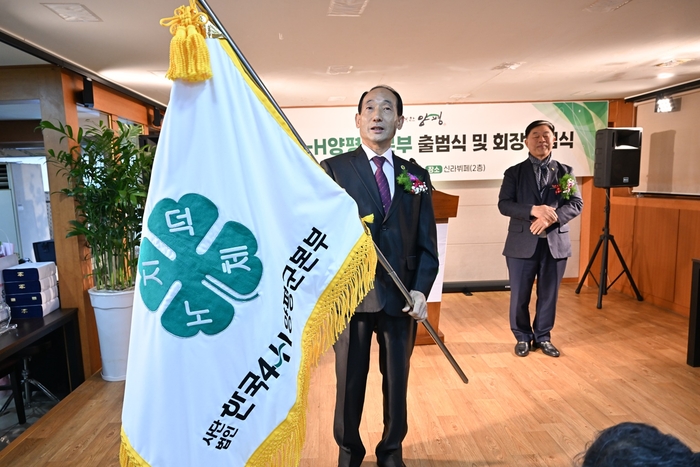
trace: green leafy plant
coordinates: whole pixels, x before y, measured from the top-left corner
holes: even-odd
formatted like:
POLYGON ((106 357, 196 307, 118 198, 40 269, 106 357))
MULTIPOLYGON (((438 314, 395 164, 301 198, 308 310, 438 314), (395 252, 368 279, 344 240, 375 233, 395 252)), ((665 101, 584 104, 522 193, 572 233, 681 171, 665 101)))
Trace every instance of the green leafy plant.
POLYGON ((59 192, 74 199, 77 218, 71 221, 67 237, 83 235, 91 253, 93 279, 95 288, 99 290, 125 290, 134 286, 138 264, 137 252, 141 238, 141 228, 154 154, 151 146, 139 147, 138 136, 141 132, 140 126, 118 123, 118 129, 111 129, 101 120, 98 126, 79 128, 76 133, 71 126, 42 121, 40 129, 59 132, 61 142, 68 139, 69 151, 48 149, 49 161, 67 178, 68 186, 59 192))

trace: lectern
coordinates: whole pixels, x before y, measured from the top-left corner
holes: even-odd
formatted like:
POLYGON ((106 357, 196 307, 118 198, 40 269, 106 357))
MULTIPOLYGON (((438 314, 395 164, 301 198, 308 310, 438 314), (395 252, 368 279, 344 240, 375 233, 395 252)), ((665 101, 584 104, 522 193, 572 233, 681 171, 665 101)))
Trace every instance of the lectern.
MULTIPOLYGON (((458 208, 459 197, 436 190, 432 192, 432 199, 436 222, 438 225, 438 246, 440 253, 440 272, 433 286, 433 290, 436 290, 441 295, 445 257, 444 248, 441 252, 440 246, 441 240, 446 243, 446 229, 449 218, 456 217, 458 208), (444 224, 445 238, 441 238, 440 232, 441 228, 440 224, 444 224)), ((444 341, 444 334, 439 330, 440 310, 440 301, 432 301, 428 296, 428 320, 442 341, 444 341)), ((416 345, 436 344, 426 330, 424 326, 419 324, 416 339, 416 345)))

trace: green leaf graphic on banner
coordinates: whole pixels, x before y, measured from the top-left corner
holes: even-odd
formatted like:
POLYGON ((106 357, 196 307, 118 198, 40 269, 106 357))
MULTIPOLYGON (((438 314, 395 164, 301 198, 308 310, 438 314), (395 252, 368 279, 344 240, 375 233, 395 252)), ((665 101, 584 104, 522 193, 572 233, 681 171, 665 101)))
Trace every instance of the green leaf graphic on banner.
POLYGON ((603 128, 607 127, 608 115, 608 110, 609 106, 608 102, 584 102, 583 105, 591 112, 596 116, 597 116, 600 121, 604 123, 604 127, 603 128))
POLYGON ((215 240, 200 254, 196 250, 218 218, 218 209, 208 198, 197 194, 187 194, 177 202, 168 198, 158 201, 148 219, 148 225, 151 233, 174 253, 174 260, 162 253, 148 237, 143 240, 139 260, 140 279, 138 286, 144 303, 150 311, 156 311, 165 300, 170 300, 161 317, 161 323, 165 329, 176 336, 191 337, 200 332, 210 335, 216 334, 227 328, 235 314, 234 303, 252 300, 257 297, 255 291, 261 280, 263 269, 260 259, 255 256, 257 252, 257 241, 251 231, 242 224, 230 221, 225 223, 215 240), (180 288, 174 295, 171 289, 174 284, 180 288))
POLYGON ((587 160, 591 172, 593 171, 595 156, 595 135, 598 130, 607 127, 608 101, 598 101, 596 102, 559 102, 551 104, 533 104, 546 115, 552 114, 552 104, 557 114, 564 117, 573 127, 580 142, 587 160))

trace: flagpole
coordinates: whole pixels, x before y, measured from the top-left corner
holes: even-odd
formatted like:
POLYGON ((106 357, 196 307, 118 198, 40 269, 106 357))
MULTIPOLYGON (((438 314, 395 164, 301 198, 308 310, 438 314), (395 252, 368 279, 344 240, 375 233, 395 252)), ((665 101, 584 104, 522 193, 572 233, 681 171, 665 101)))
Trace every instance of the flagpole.
MULTIPOLYGON (((249 76, 269 100, 288 126, 297 140, 310 156, 315 159, 302 139, 272 96, 221 23, 216 15, 208 4, 206 0, 197 0, 200 5, 214 25, 224 37, 240 59, 249 76)), ((428 321, 424 320, 422 323, 435 342, 442 351, 464 383, 468 383, 468 379, 452 355, 446 347, 428 321)), ((375 249, 381 264, 389 274, 406 299, 408 304, 413 307, 413 301, 408 291, 375 243, 375 249)))
POLYGON ((206 1, 207 0, 196 0, 207 14, 210 20, 224 37, 240 59, 249 76, 269 100, 288 126, 297 140, 309 155, 313 156, 301 137, 295 129, 254 70, 230 36, 206 1))
MULTIPOLYGON (((462 380, 466 384, 468 383, 468 379, 461 368, 445 345, 441 340, 430 323, 426 318, 422 323, 430 335, 446 357, 462 380)), ((379 248, 375 245, 375 249, 377 253, 378 260, 387 272, 404 297, 411 308, 414 306, 414 301, 409 292, 379 248)))

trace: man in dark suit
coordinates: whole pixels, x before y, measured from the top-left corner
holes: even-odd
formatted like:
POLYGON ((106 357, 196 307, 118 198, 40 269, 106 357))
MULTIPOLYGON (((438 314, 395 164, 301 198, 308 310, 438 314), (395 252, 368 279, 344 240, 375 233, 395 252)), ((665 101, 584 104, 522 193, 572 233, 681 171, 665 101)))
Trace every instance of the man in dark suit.
POLYGON ((374 215, 374 221, 368 224, 374 241, 410 292, 415 304, 410 310, 403 296, 384 269, 378 263, 374 287, 361 303, 335 345, 337 389, 334 423, 334 436, 339 446, 339 467, 359 467, 366 453, 359 432, 370 361, 371 336, 376 333, 379 346, 379 367, 383 377, 383 411, 384 429, 382 438, 375 450, 379 466, 392 467, 404 466, 402 455, 402 442, 408 430, 406 401, 410 359, 414 345, 417 323, 427 318, 426 300, 438 270, 436 230, 428 173, 417 165, 396 156, 391 149, 391 140, 403 124, 401 96, 391 88, 381 85, 363 94, 359 102, 356 123, 363 144, 353 151, 321 161, 325 171, 357 201, 360 217, 374 215), (418 182, 403 184, 396 178, 402 175, 417 177, 418 182))
POLYGON ((510 217, 507 237, 503 253, 506 258, 510 281, 510 325, 516 339, 515 354, 524 358, 532 350, 539 348, 548 356, 557 357, 561 354, 551 342, 551 331, 554 325, 559 287, 565 271, 567 259, 572 254, 568 222, 581 213, 583 202, 578 190, 562 191, 560 180, 568 174, 574 182, 572 168, 552 159, 552 147, 555 140, 554 125, 546 120, 536 120, 526 127, 525 144, 529 151, 528 159, 506 170, 500 191, 498 207, 503 215, 510 217), (534 321, 530 320, 529 304, 535 278, 537 278, 537 296, 534 321))

